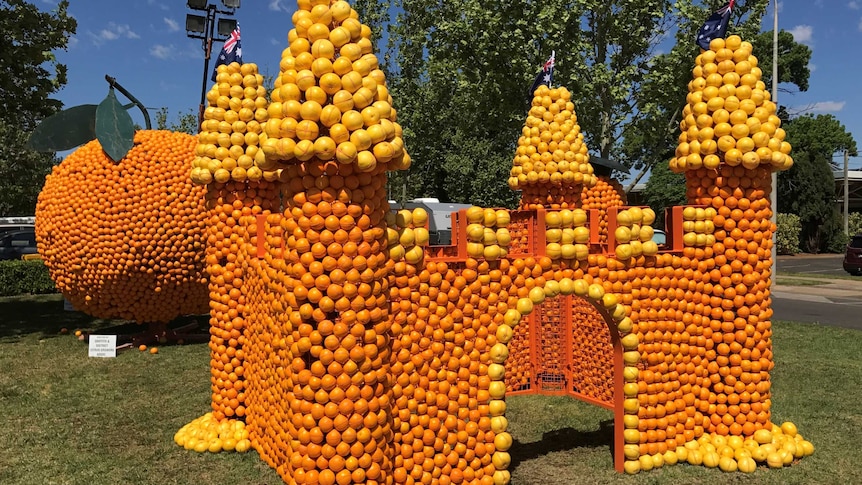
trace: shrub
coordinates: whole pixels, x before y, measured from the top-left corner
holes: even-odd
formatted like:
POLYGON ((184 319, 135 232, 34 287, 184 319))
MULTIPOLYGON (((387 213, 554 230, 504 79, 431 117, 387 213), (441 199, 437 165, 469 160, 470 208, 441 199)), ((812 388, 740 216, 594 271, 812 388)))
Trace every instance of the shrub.
POLYGON ((862 213, 858 212, 850 213, 848 219, 849 235, 852 236, 858 234, 862 234, 862 213))
POLYGON ((10 261, 0 261, 0 296, 9 296, 27 294, 35 294, 56 293, 57 291, 47 269, 42 260, 23 261, 18 259, 10 261))
POLYGON ((776 250, 778 254, 788 254, 792 255, 800 252, 799 243, 799 237, 801 230, 801 225, 800 218, 794 214, 779 213, 777 216, 776 250))
POLYGON ((843 220, 843 216, 837 210, 833 212, 832 217, 827 219, 822 228, 823 241, 822 242, 822 249, 828 253, 844 253, 846 246, 849 242, 850 238, 844 231, 843 220))

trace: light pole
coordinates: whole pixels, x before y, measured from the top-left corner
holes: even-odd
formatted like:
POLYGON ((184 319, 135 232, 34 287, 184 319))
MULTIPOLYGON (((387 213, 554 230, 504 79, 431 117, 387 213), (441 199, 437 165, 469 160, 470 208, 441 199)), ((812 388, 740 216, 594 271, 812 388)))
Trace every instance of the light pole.
POLYGON ((849 236, 849 181, 848 177, 849 167, 849 152, 846 148, 844 151, 843 178, 843 227, 845 236, 849 236))
POLYGON ((202 123, 205 103, 205 96, 213 41, 225 41, 236 27, 236 20, 231 18, 217 18, 217 14, 223 17, 234 15, 236 10, 240 5, 240 0, 221 0, 223 9, 214 4, 209 4, 207 0, 187 0, 188 8, 206 15, 186 14, 186 25, 187 37, 195 39, 201 39, 205 56, 199 110, 199 123, 202 123))
MULTIPOLYGON (((777 273, 777 224, 778 202, 777 198, 778 186, 778 182, 777 171, 773 170, 771 175, 772 187, 770 198, 772 212, 771 221, 775 228, 772 237, 773 242, 771 251, 772 267, 771 290, 774 290, 777 273)), ((772 100, 778 108, 778 11, 778 0, 773 1, 773 41, 772 64, 772 100)))

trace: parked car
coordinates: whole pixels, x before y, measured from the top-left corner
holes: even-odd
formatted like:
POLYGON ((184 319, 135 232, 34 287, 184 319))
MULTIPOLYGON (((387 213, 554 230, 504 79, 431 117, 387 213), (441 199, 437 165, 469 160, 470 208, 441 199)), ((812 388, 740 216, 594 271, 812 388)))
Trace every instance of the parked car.
POLYGON ((20 230, 34 230, 34 224, 24 223, 18 224, 12 223, 14 224, 0 224, 0 236, 1 236, 9 232, 20 230))
POLYGON ((843 262, 843 266, 844 270, 853 275, 862 275, 862 234, 858 234, 852 237, 846 248, 845 255, 843 262))
POLYGON ((35 236, 35 230, 32 228, 24 228, 26 229, 13 230, 0 235, 0 260, 14 260, 21 259, 28 255, 38 254, 35 236))
POLYGON ((0 217, 0 236, 8 232, 16 230, 30 229, 34 228, 35 222, 35 217, 31 216, 19 216, 14 217, 0 217))

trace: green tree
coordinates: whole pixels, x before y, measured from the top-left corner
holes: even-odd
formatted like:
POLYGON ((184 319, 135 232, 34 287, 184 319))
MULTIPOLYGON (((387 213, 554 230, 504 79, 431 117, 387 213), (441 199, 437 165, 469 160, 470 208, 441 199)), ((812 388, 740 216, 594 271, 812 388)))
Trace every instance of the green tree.
MULTIPOLYGON (((405 133, 405 142, 414 162, 409 173, 399 174, 398 187, 407 179, 408 196, 435 196, 444 200, 471 202, 493 195, 498 205, 509 204, 514 198, 505 196, 505 175, 525 116, 527 86, 552 50, 557 51, 554 84, 566 86, 573 92, 579 122, 592 152, 639 168, 667 162, 675 148, 679 119, 698 48, 693 40, 697 30, 711 11, 724 4, 724 0, 636 2, 620 0, 548 0, 544 2, 517 0, 491 6, 464 0, 399 0, 392 3, 398 19, 388 25, 388 81, 405 133), (677 30, 676 46, 662 54, 666 32, 677 30)), ((769 0, 751 0, 735 7, 730 31, 748 40, 756 37, 769 0)), ((807 84, 807 71, 791 68, 790 77, 801 88, 807 84)), ((797 52, 791 37, 788 52, 797 52)))
POLYGON ((408 176, 410 195, 434 196, 455 201, 476 201, 493 195, 496 205, 510 204, 514 197, 504 195, 508 170, 527 107, 527 86, 553 49, 557 52, 554 84, 567 86, 574 92, 579 120, 589 145, 602 156, 615 154, 622 127, 632 117, 639 86, 649 70, 649 60, 661 39, 659 33, 670 27, 670 1, 646 2, 583 0, 516 1, 490 6, 464 0, 403 0, 394 3, 400 14, 389 30, 391 90, 405 128, 405 143, 415 163, 408 176))
MULTIPOLYGON (((778 54, 779 58, 778 73, 779 83, 795 85, 799 91, 807 91, 809 86, 808 81, 810 75, 809 64, 812 54, 811 48, 804 44, 796 43, 792 34, 780 29, 778 39, 778 54)), ((773 31, 767 31, 757 35, 752 39, 753 51, 758 58, 758 65, 762 70, 762 80, 770 90, 772 85, 772 65, 773 31)), ((790 93, 790 89, 782 88, 780 90, 790 93)))
POLYGON ((198 114, 191 110, 184 112, 180 112, 174 120, 168 123, 168 109, 163 107, 158 110, 155 114, 155 129, 187 133, 192 135, 196 135, 201 131, 198 123, 198 114))
POLYGON ((4 35, 4 47, 0 52, 0 118, 28 132, 42 119, 56 112, 62 105, 61 101, 48 98, 66 84, 66 66, 58 62, 53 52, 58 49, 65 49, 71 35, 75 33, 77 25, 76 19, 68 15, 68 0, 61 0, 53 12, 43 12, 31 3, 23 0, 0 0, 0 30, 4 35))
POLYGON ((16 126, 0 120, 0 138, 4 141, 3 146, 0 150, 0 216, 11 216, 34 215, 38 195, 44 183, 45 176, 51 171, 52 167, 60 161, 53 153, 48 154, 36 152, 26 148, 29 135, 16 126))
POLYGON ((667 163, 660 163, 653 166, 649 179, 645 185, 643 193, 643 199, 644 203, 650 206, 656 213, 656 222, 655 227, 663 227, 665 223, 664 218, 665 209, 677 205, 683 205, 687 203, 686 194, 685 176, 680 173, 673 173, 667 163))
POLYGON ((61 0, 52 12, 43 12, 31 3, 23 0, 0 0, 0 29, 5 37, 0 54, 0 134, 4 142, 0 149, 0 216, 34 214, 36 199, 44 181, 44 177, 58 160, 53 153, 36 153, 26 148, 30 133, 41 120, 57 111, 63 103, 50 97, 66 84, 66 67, 57 61, 53 51, 66 48, 69 38, 76 32, 76 20, 68 14, 68 0, 61 0))
POLYGON ((354 0, 350 2, 353 8, 358 12, 360 20, 370 28, 372 32, 372 39, 379 41, 382 37, 384 30, 388 24, 390 19, 389 13, 390 1, 386 0, 354 0))
POLYGON ((837 153, 847 150, 854 156, 857 151, 856 143, 852 136, 835 116, 829 114, 807 115, 792 119, 784 125, 786 132, 786 139, 793 147, 792 155, 795 163, 789 170, 778 173, 778 202, 782 212, 789 212, 799 216, 802 228, 800 242, 803 249, 809 252, 818 252, 828 249, 843 228, 835 222, 837 211, 835 200, 835 190, 833 156, 837 153))

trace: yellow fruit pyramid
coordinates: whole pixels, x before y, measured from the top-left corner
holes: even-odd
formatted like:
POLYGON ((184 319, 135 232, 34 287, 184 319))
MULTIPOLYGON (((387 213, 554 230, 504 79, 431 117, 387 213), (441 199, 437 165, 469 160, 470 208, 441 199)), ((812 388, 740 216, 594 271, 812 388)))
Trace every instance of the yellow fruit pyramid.
POLYGON ((537 186, 572 187, 576 185, 594 186, 595 179, 583 135, 580 130, 569 90, 564 87, 550 89, 543 85, 535 91, 529 112, 519 140, 508 183, 513 190, 522 190, 526 187, 537 186))
POLYGON ((359 172, 373 172, 379 165, 393 171, 409 168, 410 158, 404 149, 401 127, 396 122, 396 113, 386 86, 385 76, 373 51, 370 28, 359 21, 357 12, 345 1, 339 0, 330 5, 328 1, 301 2, 292 19, 295 27, 288 33, 289 47, 282 52, 280 75, 275 82, 264 133, 261 138, 261 146, 267 160, 275 165, 308 161, 313 157, 323 161, 336 160, 342 164, 354 164, 359 172))
POLYGON ((716 169, 721 163, 753 169, 763 165, 779 170, 786 170, 792 166, 793 161, 789 154, 792 146, 784 140, 785 133, 776 114, 776 104, 770 100, 770 94, 761 80, 762 72, 752 52, 752 45, 734 34, 726 39, 714 39, 710 44, 710 49, 704 51, 697 57, 681 124, 681 132, 675 156, 670 162, 671 169, 676 172, 701 168, 716 169))
POLYGON ((205 111, 190 177, 195 184, 207 184, 213 181, 223 183, 232 180, 237 182, 265 180, 274 181, 278 176, 273 164, 268 164, 259 148, 260 138, 268 117, 268 106, 267 93, 256 65, 252 63, 242 64, 232 63, 218 67, 216 82, 207 94, 208 106, 205 111))

